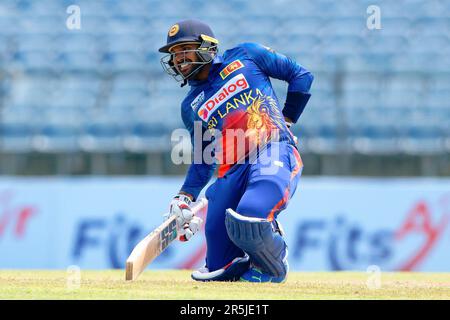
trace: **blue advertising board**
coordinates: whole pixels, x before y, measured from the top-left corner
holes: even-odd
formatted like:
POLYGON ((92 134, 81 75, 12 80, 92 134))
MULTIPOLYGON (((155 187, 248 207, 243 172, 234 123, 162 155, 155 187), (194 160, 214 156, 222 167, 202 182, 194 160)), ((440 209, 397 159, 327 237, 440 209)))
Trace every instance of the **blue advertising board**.
MULTIPOLYGON (((351 270, 365 271, 369 266, 375 265, 386 271, 450 271, 450 179, 369 179, 320 177, 316 178, 303 178, 287 209, 278 216, 284 228, 289 249, 290 270, 303 271, 351 270)), ((181 185, 183 179, 162 177, 140 178, 129 177, 111 178, 14 178, 2 177, 0 181, 0 269, 62 269, 74 264, 83 269, 123 268, 127 257, 136 243, 162 222, 162 216, 167 210, 168 204, 181 185)), ((150 265, 150 269, 192 269, 203 265, 206 249, 203 231, 187 243, 176 242, 150 265)))

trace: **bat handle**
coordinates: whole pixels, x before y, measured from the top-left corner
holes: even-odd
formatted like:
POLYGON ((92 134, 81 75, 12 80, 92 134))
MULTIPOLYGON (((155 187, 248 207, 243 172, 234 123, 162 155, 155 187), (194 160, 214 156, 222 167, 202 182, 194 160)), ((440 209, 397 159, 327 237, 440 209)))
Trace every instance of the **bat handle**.
POLYGON ((201 198, 196 202, 195 203, 191 209, 193 212, 195 214, 207 206, 208 202, 209 201, 205 198, 201 198))

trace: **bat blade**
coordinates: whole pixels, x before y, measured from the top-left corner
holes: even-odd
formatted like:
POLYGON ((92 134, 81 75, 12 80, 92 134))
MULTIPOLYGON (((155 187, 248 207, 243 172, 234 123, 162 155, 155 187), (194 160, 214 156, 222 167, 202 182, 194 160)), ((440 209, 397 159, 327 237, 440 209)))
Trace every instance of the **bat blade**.
POLYGON ((150 263, 177 237, 176 216, 170 218, 153 231, 137 244, 126 261, 126 280, 135 280, 145 268, 150 263))
MULTIPOLYGON (((126 275, 125 277, 127 281, 135 280, 155 258, 159 256, 177 237, 177 228, 176 217, 172 216, 149 234, 137 244, 126 261, 126 275)), ((193 205, 192 210, 195 214, 207 206, 207 199, 202 198, 193 205)))

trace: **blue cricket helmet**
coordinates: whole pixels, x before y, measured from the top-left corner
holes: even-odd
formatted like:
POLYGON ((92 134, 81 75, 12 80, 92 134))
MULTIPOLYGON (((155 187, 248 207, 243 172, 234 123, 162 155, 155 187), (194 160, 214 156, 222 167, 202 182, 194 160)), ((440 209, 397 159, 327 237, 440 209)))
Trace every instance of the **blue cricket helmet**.
POLYGON ((195 77, 205 65, 211 63, 218 52, 218 41, 215 37, 210 27, 206 24, 197 20, 190 19, 181 21, 173 25, 169 30, 167 37, 167 41, 166 45, 160 48, 159 51, 167 54, 161 58, 161 64, 164 70, 176 80, 183 82, 182 86, 186 84, 188 79, 191 79, 195 77), (187 44, 189 43, 194 43, 199 45, 196 49, 190 50, 185 50, 179 53, 184 55, 184 60, 181 64, 188 65, 193 65, 194 67, 189 74, 184 74, 180 71, 179 66, 174 63, 174 58, 175 54, 170 50, 175 46, 181 44, 187 44), (198 62, 186 61, 186 53, 195 52, 198 57, 198 62))
POLYGON ((209 41, 216 44, 219 42, 215 38, 214 34, 209 26, 201 21, 192 19, 189 19, 178 22, 172 26, 169 30, 167 37, 167 41, 166 45, 160 48, 158 52, 163 52, 168 53, 170 48, 176 45, 183 43, 190 42, 201 43, 204 41, 209 41))

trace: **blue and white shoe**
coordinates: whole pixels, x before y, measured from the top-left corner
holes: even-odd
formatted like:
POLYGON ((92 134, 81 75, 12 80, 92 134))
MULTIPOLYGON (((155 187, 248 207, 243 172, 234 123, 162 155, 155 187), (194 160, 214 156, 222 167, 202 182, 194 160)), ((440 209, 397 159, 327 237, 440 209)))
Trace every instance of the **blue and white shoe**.
POLYGON ((243 257, 237 257, 231 262, 227 265, 220 269, 210 272, 206 266, 199 269, 191 274, 193 280, 206 282, 207 281, 238 281, 243 273, 244 273, 249 269, 250 265, 250 260, 248 254, 243 257))
POLYGON ((259 268, 253 267, 251 267, 248 271, 241 276, 240 281, 243 282, 247 282, 266 283, 264 282, 280 283, 285 282, 286 278, 287 277, 274 277, 268 274, 262 272, 259 268))
POLYGON ((239 281, 246 282, 251 282, 262 283, 266 282, 277 283, 282 283, 286 281, 288 272, 289 272, 289 265, 287 260, 287 256, 288 254, 286 249, 286 255, 284 259, 283 260, 283 264, 284 264, 286 268, 286 272, 284 276, 282 276, 276 277, 269 274, 265 273, 258 268, 254 266, 251 266, 248 271, 243 274, 240 278, 239 281))

